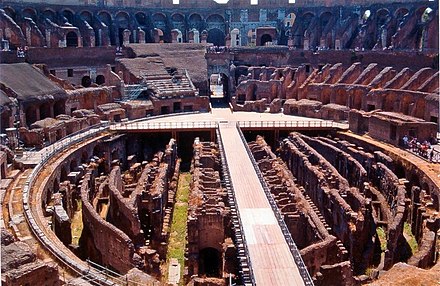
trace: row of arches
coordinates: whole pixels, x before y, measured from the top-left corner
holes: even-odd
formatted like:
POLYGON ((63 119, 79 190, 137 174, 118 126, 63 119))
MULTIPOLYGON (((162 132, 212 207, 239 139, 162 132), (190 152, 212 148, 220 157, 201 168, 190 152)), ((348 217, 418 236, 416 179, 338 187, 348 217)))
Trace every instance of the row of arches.
MULTIPOLYGON (((334 49, 345 49, 360 48, 371 49, 376 46, 384 48, 390 46, 393 36, 401 26, 407 22, 409 16, 414 16, 419 19, 415 39, 415 46, 421 48, 428 37, 425 23, 431 21, 434 14, 433 9, 425 5, 389 5, 385 7, 373 6, 353 12, 353 9, 327 8, 307 9, 300 12, 292 9, 286 10, 284 19, 278 18, 277 28, 278 32, 276 43, 283 45, 290 45, 297 48, 312 49, 319 47, 334 49), (337 44, 336 38, 341 38, 337 44)), ((19 10, 15 10, 12 6, 8 6, 3 9, 16 22, 25 17, 30 18, 37 22, 46 19, 63 26, 84 27, 93 27, 95 34, 95 45, 122 45, 129 42, 135 43, 140 42, 140 37, 145 37, 145 42, 191 42, 192 38, 188 34, 193 30, 197 30, 200 34, 204 29, 209 33, 207 41, 218 45, 224 45, 224 38, 228 33, 229 25, 235 24, 224 13, 216 13, 205 14, 194 12, 186 14, 178 11, 172 11, 168 13, 153 11, 94 10, 82 10, 76 12, 70 8, 63 8, 57 11, 49 7, 38 10, 30 7, 19 10), (176 41, 172 36, 172 30, 180 31, 180 37, 176 41), (109 41, 102 40, 102 33, 108 33, 109 41), (123 35, 128 30, 128 36, 123 35), (144 36, 140 35, 141 30, 144 36)), ((66 46, 74 46, 79 40, 80 34, 71 31, 66 38, 66 46)), ((239 43, 245 45, 251 43, 253 39, 249 41, 244 40, 239 43)), ((242 34, 248 29, 245 22, 243 27, 242 34)), ((255 45, 264 45, 267 41, 255 45)))
POLYGON ((192 13, 187 15, 179 12, 175 12, 168 15, 162 12, 154 12, 150 13, 139 11, 132 13, 128 11, 120 11, 112 12, 104 10, 93 12, 88 10, 84 10, 77 12, 69 8, 64 8, 59 11, 57 11, 51 8, 45 8, 40 11, 34 8, 28 7, 18 11, 11 6, 2 8, 8 16, 12 18, 15 21, 25 18, 29 18, 36 22, 42 18, 50 20, 55 23, 60 24, 68 23, 73 24, 78 19, 86 21, 90 23, 93 22, 95 17, 106 25, 111 26, 113 22, 117 22, 122 26, 127 25, 133 21, 135 21, 141 26, 145 26, 151 23, 156 23, 156 25, 160 25, 160 23, 181 23, 193 28, 199 28, 197 27, 201 22, 210 23, 225 23, 225 17, 219 14, 211 14, 204 16, 199 13, 192 13))

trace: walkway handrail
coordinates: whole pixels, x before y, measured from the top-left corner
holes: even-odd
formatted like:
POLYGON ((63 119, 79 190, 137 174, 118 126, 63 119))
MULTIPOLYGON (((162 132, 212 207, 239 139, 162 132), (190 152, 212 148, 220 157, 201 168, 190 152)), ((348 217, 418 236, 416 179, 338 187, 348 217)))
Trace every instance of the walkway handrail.
POLYGON ((148 122, 142 121, 144 122, 133 122, 135 123, 130 122, 127 124, 119 124, 115 125, 110 129, 115 130, 123 130, 121 131, 130 130, 147 130, 170 129, 214 129, 217 127, 217 123, 213 121, 177 121, 155 122, 148 122))
POLYGON ((52 149, 46 147, 49 153, 43 155, 41 160, 33 170, 27 179, 24 186, 22 195, 25 218, 35 236, 53 256, 64 262, 69 268, 80 275, 86 275, 92 278, 89 281, 98 283, 98 285, 107 285, 109 286, 118 285, 111 281, 108 281, 106 277, 91 269, 79 264, 73 259, 58 249, 46 235, 37 223, 29 205, 29 198, 32 186, 35 182, 37 176, 43 168, 45 163, 55 155, 64 150, 72 145, 92 137, 108 128, 108 126, 99 126, 99 127, 79 134, 71 135, 56 143, 54 143, 52 149))
MULTIPOLYGON (((218 122, 217 125, 216 132, 217 134, 219 150, 221 155, 224 177, 228 180, 228 194, 229 198, 233 200, 234 205, 237 206, 237 201, 235 196, 235 192, 232 184, 229 180, 230 176, 230 172, 228 167, 227 160, 224 149, 223 140, 221 134, 218 127, 218 122)), ((243 246, 245 253, 246 258, 249 269, 251 284, 255 286, 256 284, 249 253, 248 247, 244 233, 243 225, 240 214, 239 210, 236 206, 235 210, 239 224, 238 224, 240 229, 241 235, 240 235, 243 240, 243 246)))
POLYGON ((241 128, 337 128, 348 129, 348 124, 339 123, 334 121, 314 120, 306 120, 308 121, 300 120, 294 120, 278 121, 272 120, 274 121, 237 121, 237 122, 241 128))
POLYGON ((260 182, 267 198, 285 238, 291 252, 299 270, 301 276, 306 286, 313 286, 314 284, 312 279, 306 267, 298 249, 285 222, 280 210, 279 209, 262 174, 254 157, 241 130, 238 121, 236 127, 250 159, 260 182))

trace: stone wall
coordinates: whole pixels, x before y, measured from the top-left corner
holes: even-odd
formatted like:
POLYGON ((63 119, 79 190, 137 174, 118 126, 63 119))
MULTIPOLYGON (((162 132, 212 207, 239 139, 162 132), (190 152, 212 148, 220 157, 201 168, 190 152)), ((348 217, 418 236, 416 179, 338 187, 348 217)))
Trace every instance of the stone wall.
POLYGON ((84 252, 91 260, 102 265, 110 267, 121 273, 125 273, 137 265, 134 259, 135 250, 132 240, 123 232, 111 224, 100 217, 89 200, 89 193, 94 191, 94 177, 90 170, 83 179, 81 187, 82 214, 84 227, 80 243, 81 247, 85 247, 84 252), (105 233, 105 236, 99 235, 105 233))
MULTIPOLYGON (((310 199, 306 193, 303 187, 299 187, 296 182, 297 180, 287 168, 287 166, 280 161, 271 150, 262 137, 258 136, 256 141, 248 143, 266 182, 267 183, 284 218, 292 237, 300 250, 301 255, 310 274, 315 280, 320 277, 325 281, 330 278, 322 275, 321 270, 326 265, 332 265, 348 259, 348 253, 341 241, 329 233, 329 227, 319 210, 310 199)), ((352 273, 350 272, 341 283, 344 285, 349 285, 353 282, 352 273)), ((335 275, 339 276, 337 267, 334 273, 326 271, 325 275, 333 276, 335 275)))
POLYGON ((220 161, 218 148, 214 143, 206 142, 201 142, 196 138, 193 145, 194 151, 191 169, 192 177, 190 186, 191 190, 189 200, 187 225, 188 229, 188 237, 187 250, 185 255, 188 260, 186 264, 188 271, 188 278, 193 275, 222 278, 227 277, 226 271, 228 271, 226 265, 232 262, 226 260, 226 251, 229 247, 233 247, 230 237, 229 224, 229 212, 225 205, 227 197, 226 191, 221 187, 220 176, 220 161))

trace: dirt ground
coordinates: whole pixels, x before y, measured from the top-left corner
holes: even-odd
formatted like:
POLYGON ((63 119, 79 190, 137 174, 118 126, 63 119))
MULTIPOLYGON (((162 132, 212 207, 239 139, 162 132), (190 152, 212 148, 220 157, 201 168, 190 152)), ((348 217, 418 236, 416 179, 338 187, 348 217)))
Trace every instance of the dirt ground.
POLYGON ((428 270, 421 269, 413 266, 408 265, 404 263, 398 263, 393 266, 390 270, 380 276, 378 280, 366 285, 371 286, 403 286, 407 285, 414 286, 440 286, 440 260, 435 266, 428 270))

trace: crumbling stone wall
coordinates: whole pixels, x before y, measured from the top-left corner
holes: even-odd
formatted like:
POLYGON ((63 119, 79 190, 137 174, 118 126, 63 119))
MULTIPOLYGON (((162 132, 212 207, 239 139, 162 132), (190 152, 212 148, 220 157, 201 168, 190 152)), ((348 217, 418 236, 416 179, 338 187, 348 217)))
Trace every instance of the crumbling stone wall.
MULTIPOLYGON (((277 159, 275 155, 271 150, 262 137, 258 136, 256 141, 248 143, 266 182, 267 182, 272 194, 273 194, 278 207, 283 215, 292 237, 300 250, 301 255, 306 265, 311 276, 317 279, 318 276, 325 281, 328 279, 319 271, 326 265, 332 265, 348 259, 347 251, 340 241, 328 231, 329 227, 319 211, 304 191, 302 187, 297 186, 296 179, 281 160, 277 159)), ((351 271, 341 283, 345 285, 350 285, 353 283, 351 271)), ((333 268, 336 273, 326 272, 325 275, 336 276, 341 275, 338 268, 333 268)))
POLYGON ((36 255, 29 246, 29 245, 23 242, 17 241, 9 231, 2 227, 1 230, 1 265, 2 277, 1 281, 2 285, 10 286, 17 285, 41 285, 56 286, 61 285, 58 275, 58 268, 56 264, 52 263, 46 263, 38 260, 36 255))
POLYGON ((362 272, 366 265, 363 256, 364 252, 371 251, 368 246, 368 242, 373 234, 370 231, 369 225, 373 222, 371 206, 369 202, 363 198, 359 191, 356 187, 350 187, 346 179, 341 176, 333 166, 296 134, 291 134, 289 139, 284 140, 281 146, 281 156, 298 181, 304 187, 306 192, 322 213, 326 221, 331 227, 334 233, 342 242, 348 251, 356 274, 362 272))
POLYGON ((82 235, 80 239, 80 244, 85 254, 89 256, 91 260, 103 265, 108 266, 122 273, 126 273, 132 268, 139 264, 139 261, 135 261, 135 250, 133 242, 126 234, 110 223, 100 217, 89 200, 89 192, 95 193, 94 177, 90 170, 83 179, 81 187, 82 214, 84 227, 82 235), (105 236, 99 235, 105 232, 105 236))
POLYGON ((188 231, 188 241, 186 255, 188 262, 186 263, 188 271, 188 277, 194 275, 221 278, 226 277, 225 272, 229 272, 227 265, 231 262, 226 261, 226 250, 232 246, 232 241, 230 238, 230 232, 226 230, 229 224, 229 212, 225 205, 227 197, 226 191, 221 187, 220 178, 220 162, 218 148, 214 143, 200 141, 196 138, 193 145, 194 153, 191 168, 192 174, 187 223, 188 231))

